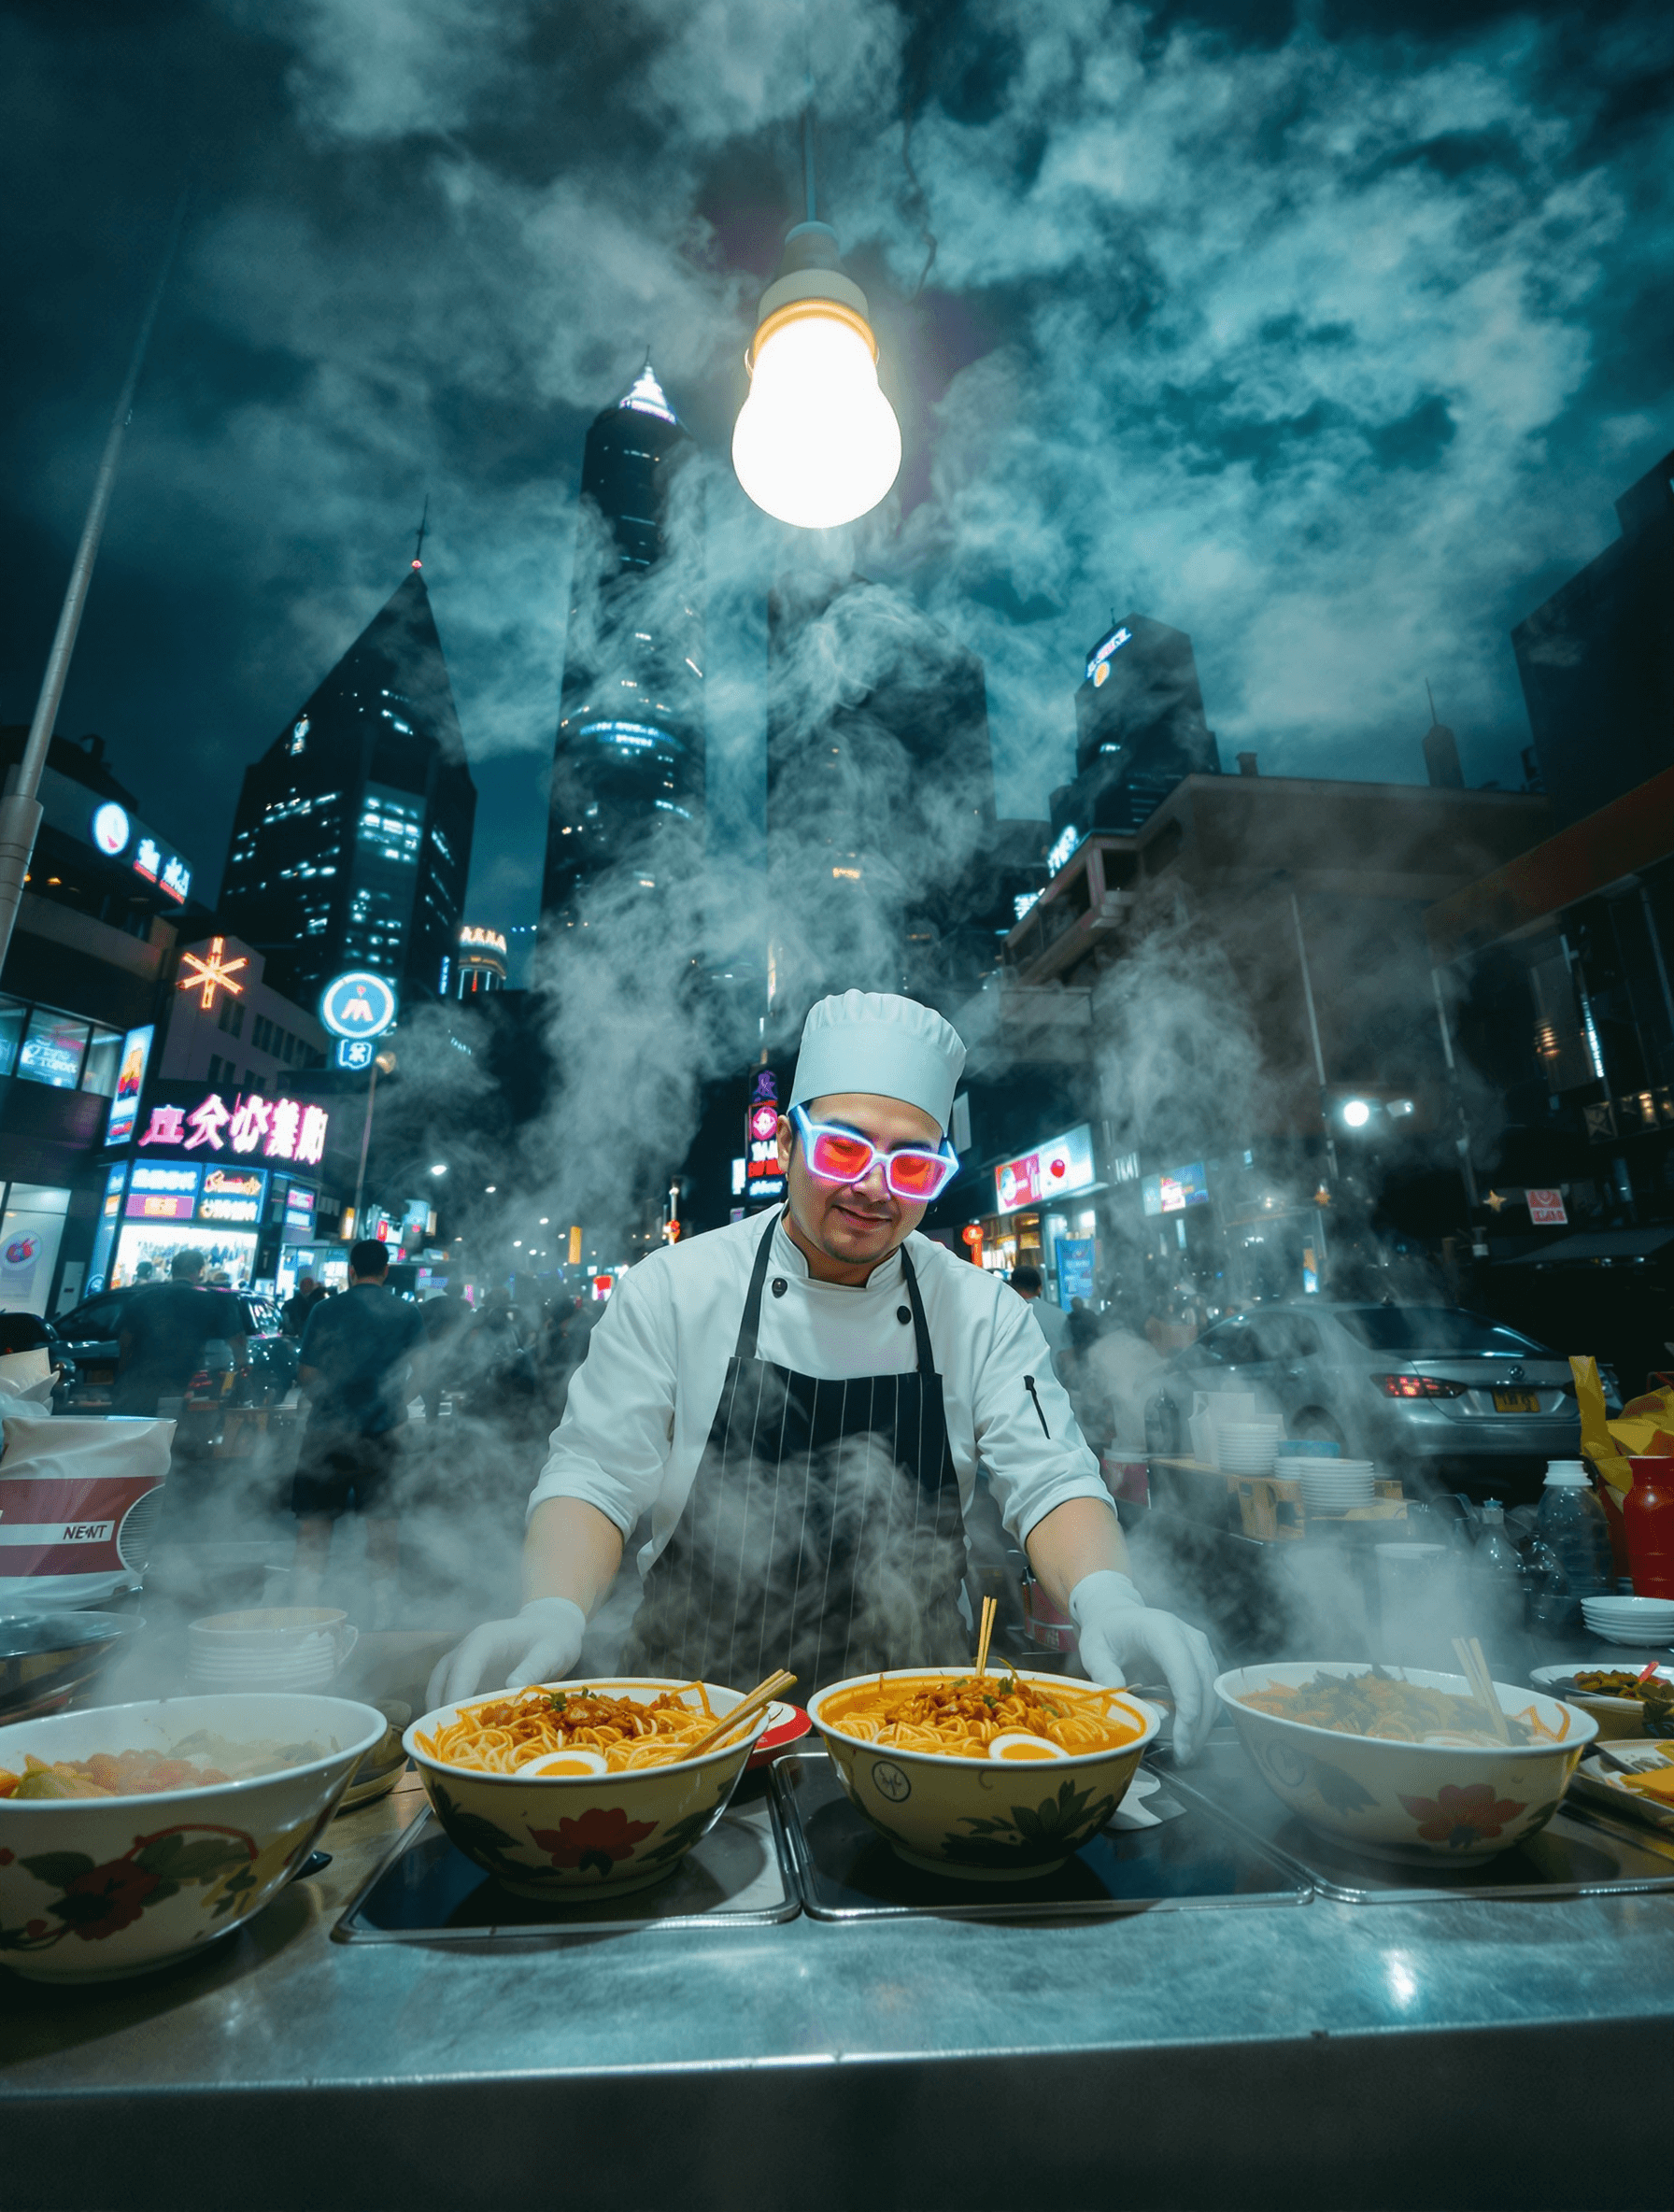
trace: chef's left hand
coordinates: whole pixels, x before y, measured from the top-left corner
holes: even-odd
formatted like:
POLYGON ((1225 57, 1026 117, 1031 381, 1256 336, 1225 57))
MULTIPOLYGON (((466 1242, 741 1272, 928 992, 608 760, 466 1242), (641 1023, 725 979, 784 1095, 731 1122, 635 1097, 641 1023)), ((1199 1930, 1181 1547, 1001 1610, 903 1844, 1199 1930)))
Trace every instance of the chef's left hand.
POLYGON ((1174 1699, 1173 1751, 1177 1761, 1185 1765, 1197 1756, 1213 1723, 1217 1709, 1213 1687, 1218 1669, 1208 1638, 1170 1613, 1148 1608, 1130 1579, 1113 1569, 1102 1569, 1084 1577, 1070 1593, 1069 1610, 1079 1635, 1080 1655, 1091 1681, 1115 1687, 1125 1686, 1127 1670, 1146 1660, 1166 1678, 1174 1699))

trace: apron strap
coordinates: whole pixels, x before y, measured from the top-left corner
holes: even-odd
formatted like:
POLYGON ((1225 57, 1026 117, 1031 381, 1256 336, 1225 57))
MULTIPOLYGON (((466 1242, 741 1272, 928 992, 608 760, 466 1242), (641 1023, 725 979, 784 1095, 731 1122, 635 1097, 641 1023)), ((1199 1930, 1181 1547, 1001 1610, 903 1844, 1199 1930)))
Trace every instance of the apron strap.
POLYGON ((917 1369, 922 1376, 933 1376, 936 1372, 931 1342, 917 1284, 916 1274, 904 1241, 900 1249, 903 1278, 911 1309, 915 1340, 917 1369))
MULTIPOLYGON (((752 1271, 735 1347, 734 1358, 751 1362, 757 1358, 761 1304, 774 1234, 783 1216, 783 1210, 774 1216, 760 1239, 752 1271)), ((932 1346, 913 1263, 904 1241, 899 1249, 915 1332, 916 1364, 919 1374, 932 1377, 936 1372, 932 1346)))
POLYGON ((735 1347, 734 1358, 743 1361, 753 1361, 757 1356, 759 1331, 762 1297, 775 1231, 783 1214, 783 1209, 769 1223, 760 1239, 751 1276, 735 1347))

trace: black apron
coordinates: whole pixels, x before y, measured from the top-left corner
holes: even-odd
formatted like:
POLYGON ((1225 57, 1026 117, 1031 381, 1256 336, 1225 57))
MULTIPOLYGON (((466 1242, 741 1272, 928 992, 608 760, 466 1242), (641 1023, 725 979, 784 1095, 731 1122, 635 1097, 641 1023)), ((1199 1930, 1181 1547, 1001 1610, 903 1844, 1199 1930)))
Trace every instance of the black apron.
POLYGON ((756 1357, 761 1305, 776 1223, 763 1232, 716 1413, 682 1517, 648 1574, 622 1661, 625 1672, 691 1678, 745 1690, 781 1665, 796 1673, 798 1701, 832 1681, 885 1668, 953 1664, 969 1657, 972 1638, 957 1604, 967 1558, 957 1472, 948 1444, 943 1393, 911 1256, 901 1248, 906 1304, 898 1312, 915 1329, 917 1371, 826 1380, 800 1374, 756 1357))

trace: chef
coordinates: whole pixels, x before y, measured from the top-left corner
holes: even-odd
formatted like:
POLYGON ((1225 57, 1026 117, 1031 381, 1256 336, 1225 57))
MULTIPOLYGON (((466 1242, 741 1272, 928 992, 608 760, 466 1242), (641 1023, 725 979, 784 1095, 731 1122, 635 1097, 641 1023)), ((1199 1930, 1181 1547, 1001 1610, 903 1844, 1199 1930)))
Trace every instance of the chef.
POLYGON ((1190 1758, 1212 1723, 1214 1662, 1204 1636, 1145 1602, 1130 1578, 1119 1523, 1029 1307, 1008 1285, 915 1231, 958 1163, 946 1133, 966 1048, 932 1010, 899 996, 852 991, 819 1002, 808 1015, 778 1150, 787 1195, 784 1209, 664 1248, 621 1277, 577 1373, 529 1507, 520 1612, 476 1628, 435 1669, 431 1704, 573 1675, 589 1617, 616 1578, 627 1538, 648 1510, 651 1532, 637 1559, 642 1589, 622 1669, 747 1687, 780 1664, 795 1671, 802 1693, 878 1668, 961 1663, 972 1646, 958 1597, 966 1570, 965 1522, 979 1462, 1044 1592, 1074 1620, 1087 1673, 1099 1683, 1165 1678, 1176 1702, 1176 1750, 1190 1758))

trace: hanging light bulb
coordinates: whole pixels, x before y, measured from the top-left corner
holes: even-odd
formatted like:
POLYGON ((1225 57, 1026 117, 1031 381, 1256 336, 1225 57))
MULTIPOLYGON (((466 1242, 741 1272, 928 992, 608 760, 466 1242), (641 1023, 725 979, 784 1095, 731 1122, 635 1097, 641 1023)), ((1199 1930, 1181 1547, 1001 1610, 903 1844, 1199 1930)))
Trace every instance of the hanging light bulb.
POLYGON ((779 520, 805 529, 828 529, 855 520, 877 505, 896 480, 901 459, 901 427, 876 379, 877 347, 864 291, 839 269, 836 233, 825 223, 809 220, 790 230, 779 272, 762 295, 754 342, 747 358, 752 388, 734 427, 731 457, 740 484, 754 503, 779 520))

